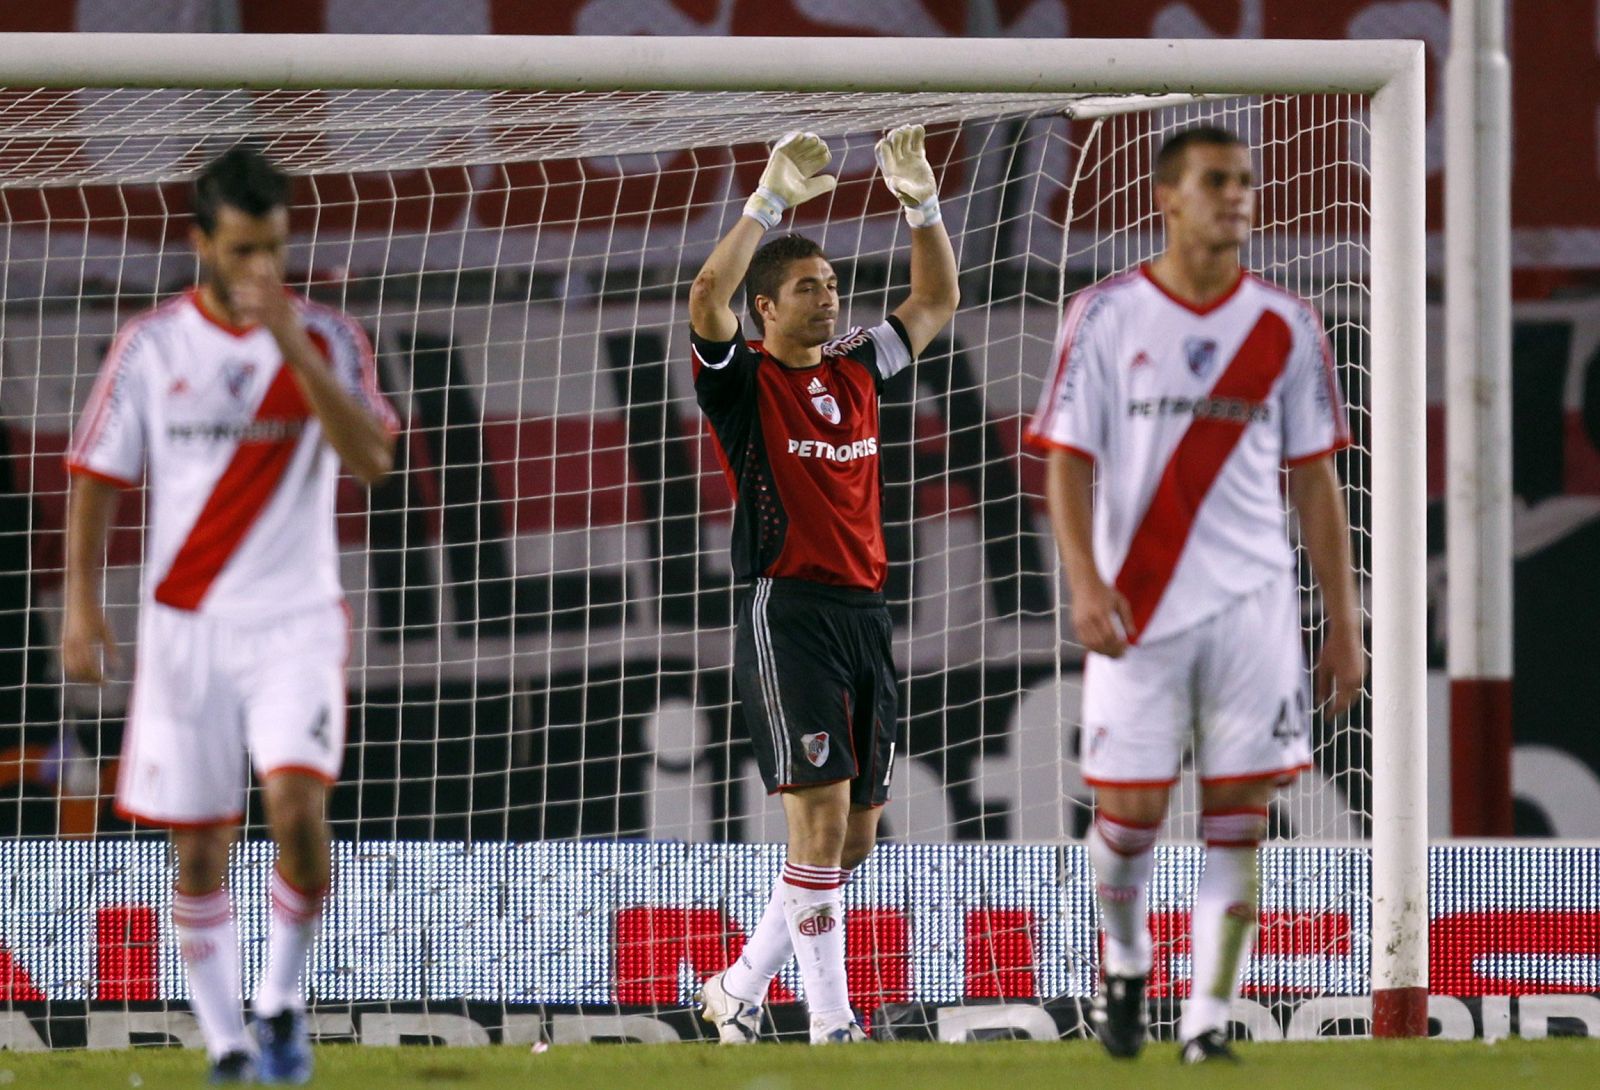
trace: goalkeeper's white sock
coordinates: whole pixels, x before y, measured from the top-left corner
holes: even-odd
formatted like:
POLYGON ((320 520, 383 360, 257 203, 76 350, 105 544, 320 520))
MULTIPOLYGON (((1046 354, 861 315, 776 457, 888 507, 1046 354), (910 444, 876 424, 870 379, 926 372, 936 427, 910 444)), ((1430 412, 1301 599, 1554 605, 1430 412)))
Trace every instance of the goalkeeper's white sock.
POLYGON ((1098 901, 1105 935, 1105 976, 1140 976, 1148 973, 1152 959, 1152 942, 1147 920, 1146 893, 1153 871, 1155 844, 1160 823, 1146 825, 1122 822, 1100 813, 1095 819, 1087 839, 1088 852, 1094 868, 1098 901))
MULTIPOLYGON (((771 981, 794 952, 788 929, 781 878, 775 883, 769 902, 757 926, 744 945, 739 956, 724 972, 723 987, 731 995, 757 1004, 764 1003, 771 981)), ((850 872, 844 871, 846 882, 850 872)))
POLYGON ((1267 810, 1257 808, 1202 813, 1201 830, 1207 846, 1204 868, 1196 893, 1191 925, 1192 973, 1191 997, 1184 1008, 1179 1035, 1185 1042, 1206 1031, 1226 1027, 1232 999, 1237 992, 1241 970, 1257 926, 1258 901, 1257 847, 1267 830, 1267 810))
POLYGON ((253 1002, 253 1013, 260 1018, 270 1018, 287 1009, 302 1010, 304 1005, 302 983, 307 957, 320 925, 326 890, 304 891, 294 887, 275 866, 271 879, 271 917, 266 967, 260 980, 253 1002))
POLYGON ((837 868, 807 866, 790 862, 785 864, 779 886, 788 932, 798 962, 811 1021, 813 1042, 821 1033, 853 1020, 847 989, 842 887, 850 872, 837 868))
POLYGON ((254 1045, 246 1030, 242 1005, 238 939, 230 902, 225 887, 197 896, 174 890, 173 918, 191 992, 190 1004, 200 1026, 208 1055, 214 1060, 232 1051, 254 1052, 254 1045))

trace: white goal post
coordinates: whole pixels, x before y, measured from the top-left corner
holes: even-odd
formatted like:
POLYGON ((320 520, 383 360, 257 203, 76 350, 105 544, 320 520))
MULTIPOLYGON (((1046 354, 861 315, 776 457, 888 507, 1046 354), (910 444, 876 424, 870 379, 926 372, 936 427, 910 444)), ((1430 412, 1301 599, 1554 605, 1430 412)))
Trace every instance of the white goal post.
MULTIPOLYGON (((1341 94, 1367 97, 1370 171, 1369 276, 1371 503, 1371 972, 1375 1036, 1418 1036, 1427 1034, 1428 900, 1426 785, 1426 409, 1424 361, 1425 254, 1423 46, 1401 41, 904 40, 597 37, 575 38, 259 35, 18 34, 0 37, 0 88, 294 89, 637 92, 677 91, 945 93, 1212 96, 1341 94)), ((143 134, 130 133, 108 155, 134 156, 143 134)), ((0 145, 0 191, 6 185, 0 145)))

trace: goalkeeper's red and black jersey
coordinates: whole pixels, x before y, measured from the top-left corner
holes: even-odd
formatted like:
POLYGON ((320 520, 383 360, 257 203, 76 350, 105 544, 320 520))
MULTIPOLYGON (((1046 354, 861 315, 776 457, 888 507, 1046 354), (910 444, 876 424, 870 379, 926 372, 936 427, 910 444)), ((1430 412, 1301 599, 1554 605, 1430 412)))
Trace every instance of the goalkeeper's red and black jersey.
POLYGON ((913 362, 908 336, 901 322, 892 316, 871 329, 856 328, 823 346, 821 362, 812 367, 787 368, 765 352, 760 342, 715 342, 691 335, 697 401, 706 416, 736 500, 731 549, 734 576, 741 581, 764 577, 800 579, 837 587, 880 591, 887 575, 879 447, 879 393, 883 382, 913 362))

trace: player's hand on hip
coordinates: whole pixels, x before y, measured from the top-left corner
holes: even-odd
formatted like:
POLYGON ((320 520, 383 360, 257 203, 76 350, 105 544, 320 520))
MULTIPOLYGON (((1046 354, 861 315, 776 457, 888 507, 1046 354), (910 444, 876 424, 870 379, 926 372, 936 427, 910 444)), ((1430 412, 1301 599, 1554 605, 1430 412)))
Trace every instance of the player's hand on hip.
POLYGON ((1326 715, 1336 717, 1347 711, 1360 695, 1365 676, 1365 657, 1360 625, 1354 622, 1331 624, 1314 672, 1315 698, 1318 707, 1327 702, 1326 715))
POLYGON ((1077 639, 1089 651, 1115 658, 1120 657, 1127 649, 1126 633, 1132 629, 1131 608, 1126 598, 1117 589, 1097 580, 1090 584, 1072 587, 1072 618, 1077 639))
POLYGON ((773 147, 756 191, 747 201, 744 214, 757 220, 769 229, 777 225, 786 209, 797 206, 834 189, 838 179, 831 175, 820 173, 831 162, 831 153, 825 141, 815 133, 791 132, 782 137, 773 147))
POLYGON ((937 182, 925 151, 925 130, 921 124, 901 125, 888 133, 875 144, 875 155, 886 186, 896 197, 905 209, 908 222, 914 227, 927 226, 940 221, 937 182))
POLYGON ((69 606, 64 619, 61 651, 63 672, 66 680, 101 685, 106 680, 102 662, 102 653, 105 665, 115 669, 120 667, 120 657, 113 632, 103 611, 96 605, 82 605, 77 607, 69 606))

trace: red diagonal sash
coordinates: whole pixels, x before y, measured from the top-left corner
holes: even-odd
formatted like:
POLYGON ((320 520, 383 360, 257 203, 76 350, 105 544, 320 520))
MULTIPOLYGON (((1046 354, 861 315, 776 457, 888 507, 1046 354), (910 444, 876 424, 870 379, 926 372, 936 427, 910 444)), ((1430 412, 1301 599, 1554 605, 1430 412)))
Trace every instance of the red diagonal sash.
MULTIPOLYGON (((1158 606, 1176 568, 1203 501, 1244 432, 1249 420, 1203 418, 1194 419, 1173 451, 1116 578, 1115 587, 1128 599, 1133 617, 1133 630, 1127 634, 1130 642, 1136 642, 1158 606)), ((1292 341, 1291 330, 1281 316, 1270 310, 1263 313, 1207 396, 1259 403, 1265 399, 1285 367, 1292 341)))
MULTIPOLYGON (((299 437, 297 433, 274 439, 240 441, 234 456, 224 470, 154 595, 155 601, 179 609, 196 610, 204 596, 277 489, 290 463, 299 437)), ((273 378, 254 417, 254 422, 306 420, 310 411, 288 366, 283 364, 273 378)))

